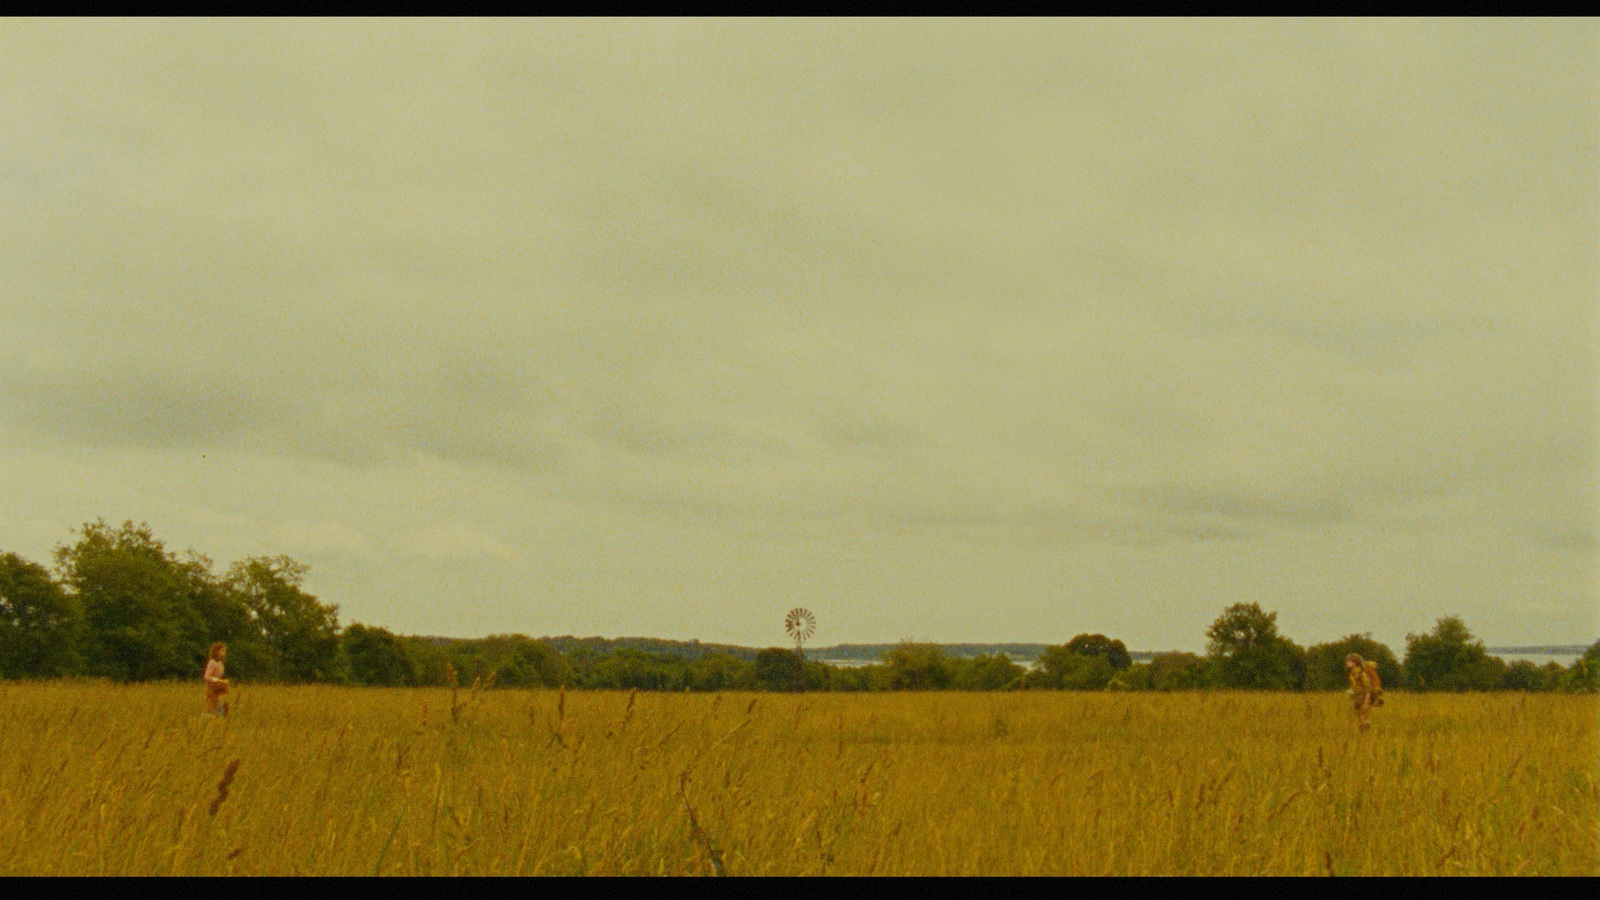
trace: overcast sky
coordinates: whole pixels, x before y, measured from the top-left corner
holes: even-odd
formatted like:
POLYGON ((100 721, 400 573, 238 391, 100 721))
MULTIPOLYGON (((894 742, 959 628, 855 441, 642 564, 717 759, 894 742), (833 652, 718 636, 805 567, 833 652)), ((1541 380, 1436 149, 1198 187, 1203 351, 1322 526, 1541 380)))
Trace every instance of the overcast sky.
POLYGON ((784 612, 803 604, 819 617, 815 642, 1060 640, 1101 631, 1140 649, 1202 649, 1204 628, 1228 603, 1257 601, 1303 644, 1363 631, 1394 645, 1455 613, 1491 644, 1591 642, 1600 633, 1599 26, 1593 21, 1258 22, 896 21, 129 22, 0 20, 0 548, 42 562, 85 520, 146 521, 173 550, 197 549, 219 561, 283 552, 311 565, 308 588, 351 620, 429 634, 637 635, 782 645, 784 612))

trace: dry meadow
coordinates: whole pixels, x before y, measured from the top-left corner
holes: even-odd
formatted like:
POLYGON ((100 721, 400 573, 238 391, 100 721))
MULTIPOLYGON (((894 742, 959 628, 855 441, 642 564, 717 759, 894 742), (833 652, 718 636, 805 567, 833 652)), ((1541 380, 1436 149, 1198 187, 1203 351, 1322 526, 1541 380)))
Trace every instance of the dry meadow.
POLYGON ((203 719, 195 685, 0 684, 0 875, 121 874, 925 875, 1330 874, 1600 875, 1600 710, 1593 697, 1562 695, 1393 695, 1360 735, 1341 694, 934 693, 778 695, 240 687, 229 720, 203 719))

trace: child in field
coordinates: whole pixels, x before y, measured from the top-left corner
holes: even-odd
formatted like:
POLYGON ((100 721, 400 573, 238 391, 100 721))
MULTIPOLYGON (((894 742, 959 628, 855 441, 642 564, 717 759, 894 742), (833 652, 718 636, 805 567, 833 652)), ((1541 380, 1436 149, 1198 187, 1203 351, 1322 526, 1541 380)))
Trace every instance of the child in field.
POLYGON ((1369 711, 1373 706, 1382 705, 1382 689, 1375 662, 1364 660, 1359 654, 1351 653, 1345 658, 1345 666, 1350 685, 1349 691, 1353 704, 1359 729, 1364 732, 1371 726, 1368 720, 1369 711))
POLYGON ((203 677, 205 692, 205 711, 207 715, 222 717, 227 714, 227 704, 222 699, 229 689, 229 682, 224 676, 224 663, 227 649, 225 643, 217 642, 211 646, 203 677))

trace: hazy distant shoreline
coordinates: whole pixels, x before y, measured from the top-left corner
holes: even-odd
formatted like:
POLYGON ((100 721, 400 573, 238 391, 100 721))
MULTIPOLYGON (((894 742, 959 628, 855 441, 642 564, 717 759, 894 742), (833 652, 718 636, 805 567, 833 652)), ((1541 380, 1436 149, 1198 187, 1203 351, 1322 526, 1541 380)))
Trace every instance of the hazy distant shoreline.
MULTIPOLYGON (((1029 643, 1008 643, 1004 644, 940 644, 936 645, 948 655, 961 657, 1004 653, 1015 661, 1036 660, 1050 645, 1029 643)), ((806 651, 806 657, 819 662, 875 662, 880 660, 882 654, 894 648, 897 644, 842 644, 829 647, 812 648, 806 651)), ((1503 657, 1526 657, 1543 656, 1575 659, 1583 654, 1588 644, 1512 647, 1489 647, 1486 652, 1503 657)), ((1147 662, 1162 653, 1182 651, 1130 650, 1129 655, 1134 661, 1147 662)))
MULTIPOLYGON (((761 648, 726 644, 639 637, 604 638, 600 637, 538 637, 565 652, 580 644, 608 650, 619 646, 692 656, 714 653, 724 653, 752 660, 761 648)), ((1002 653, 1017 662, 1036 660, 1052 644, 1031 642, 973 643, 947 643, 919 642, 938 647, 947 656, 965 658, 1002 653)), ((881 661, 884 654, 901 645, 896 643, 846 643, 808 648, 804 651, 806 658, 823 663, 865 663, 881 661)), ((1503 657, 1545 657, 1575 659, 1584 653, 1589 644, 1488 647, 1486 652, 1503 657)), ((1165 650, 1129 650, 1129 656, 1135 661, 1146 662, 1163 653, 1189 651, 1165 650)), ((451 642, 462 638, 431 637, 435 642, 451 642)))

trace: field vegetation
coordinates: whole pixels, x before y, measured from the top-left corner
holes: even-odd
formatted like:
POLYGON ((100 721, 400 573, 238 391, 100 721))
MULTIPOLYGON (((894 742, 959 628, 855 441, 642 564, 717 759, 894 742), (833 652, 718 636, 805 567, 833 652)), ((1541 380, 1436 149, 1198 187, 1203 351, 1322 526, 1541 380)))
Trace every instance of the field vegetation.
POLYGON ((57 681, 0 683, 0 875, 125 874, 667 874, 780 875, 1227 874, 1600 875, 1600 790, 1596 769, 1600 714, 1591 695, 1511 693, 1391 694, 1366 734, 1356 732, 1347 701, 1335 694, 1225 691, 1154 693, 1085 692, 695 693, 241 685, 227 719, 202 718, 197 685, 57 681))

